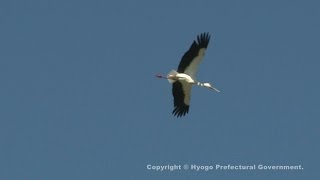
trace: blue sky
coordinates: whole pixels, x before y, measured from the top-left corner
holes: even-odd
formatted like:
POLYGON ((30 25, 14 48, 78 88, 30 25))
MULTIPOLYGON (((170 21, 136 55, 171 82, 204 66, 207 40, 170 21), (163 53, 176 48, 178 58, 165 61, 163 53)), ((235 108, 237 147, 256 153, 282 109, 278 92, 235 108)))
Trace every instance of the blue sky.
POLYGON ((316 1, 243 1, 118 1, 33 0, 29 1, 0 1, 0 96, 0 179, 10 180, 27 179, 37 180, 72 179, 233 179, 314 179, 318 176, 319 154, 319 96, 320 86, 319 81, 320 3, 316 1), (176 69, 182 55, 190 46, 196 35, 203 32, 211 32, 212 39, 198 73, 198 80, 213 83, 222 93, 217 93, 198 87, 193 88, 189 115, 179 119, 172 116, 173 102, 170 83, 153 77, 158 73, 166 74, 172 69, 176 69), (190 171, 159 172, 147 170, 147 164, 156 165, 179 164, 194 164, 203 165, 227 164, 303 165, 304 171, 190 171))

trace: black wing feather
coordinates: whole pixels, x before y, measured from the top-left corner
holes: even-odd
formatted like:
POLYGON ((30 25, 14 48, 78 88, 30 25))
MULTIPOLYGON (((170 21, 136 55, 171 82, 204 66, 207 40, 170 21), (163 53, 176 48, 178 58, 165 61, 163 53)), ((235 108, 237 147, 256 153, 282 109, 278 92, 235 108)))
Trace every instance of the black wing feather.
POLYGON ((175 116, 179 117, 183 116, 188 113, 189 109, 189 105, 185 104, 184 101, 185 96, 183 91, 182 84, 181 82, 177 81, 172 84, 172 92, 174 99, 174 109, 172 113, 175 116))
POLYGON ((202 48, 207 48, 210 40, 210 36, 209 33, 203 33, 197 36, 197 41, 193 41, 193 42, 190 48, 183 56, 178 67, 178 72, 182 74, 196 56, 198 56, 199 50, 202 48))

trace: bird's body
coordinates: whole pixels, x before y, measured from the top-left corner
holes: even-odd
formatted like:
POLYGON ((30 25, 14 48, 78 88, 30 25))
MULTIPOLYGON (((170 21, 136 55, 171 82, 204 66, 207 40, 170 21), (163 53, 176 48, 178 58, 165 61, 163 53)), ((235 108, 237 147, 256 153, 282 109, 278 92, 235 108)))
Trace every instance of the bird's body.
POLYGON ((206 49, 209 43, 210 37, 209 33, 203 33, 197 36, 197 41, 193 42, 190 48, 183 56, 178 67, 177 71, 173 70, 169 72, 169 73, 166 77, 159 75, 156 77, 162 78, 166 78, 172 85, 172 92, 174 99, 174 106, 173 115, 179 117, 183 116, 189 112, 190 101, 191 91, 192 85, 196 85, 209 88, 218 92, 220 92, 209 83, 202 83, 197 81, 195 77, 199 65, 205 54, 206 49))
POLYGON ((179 73, 174 70, 173 70, 167 75, 167 79, 168 79, 170 83, 175 83, 173 82, 178 81, 182 82, 184 81, 190 84, 196 83, 195 82, 195 81, 190 75, 183 73, 179 73))

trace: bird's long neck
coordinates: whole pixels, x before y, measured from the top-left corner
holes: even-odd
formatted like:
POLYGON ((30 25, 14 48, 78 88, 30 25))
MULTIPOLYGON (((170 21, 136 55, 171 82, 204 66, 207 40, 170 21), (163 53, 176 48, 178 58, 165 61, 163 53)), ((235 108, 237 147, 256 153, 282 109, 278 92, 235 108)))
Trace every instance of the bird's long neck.
POLYGON ((200 86, 205 87, 204 83, 198 81, 197 80, 196 85, 200 86))

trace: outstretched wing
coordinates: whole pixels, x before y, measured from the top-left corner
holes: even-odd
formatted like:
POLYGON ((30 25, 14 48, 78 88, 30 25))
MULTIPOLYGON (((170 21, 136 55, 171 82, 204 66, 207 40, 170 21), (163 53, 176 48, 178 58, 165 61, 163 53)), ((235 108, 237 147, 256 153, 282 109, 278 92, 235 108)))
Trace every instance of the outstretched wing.
POLYGON ((172 92, 174 99, 174 109, 172 113, 175 116, 179 117, 183 116, 188 113, 189 109, 190 98, 191 94, 191 89, 192 85, 185 82, 184 82, 177 81, 172 84, 172 92))
POLYGON ((198 67, 205 53, 205 51, 208 46, 210 40, 210 36, 209 33, 203 33, 197 36, 197 40, 193 42, 190 48, 183 56, 178 67, 178 72, 187 74, 193 78, 195 78, 196 73, 198 69, 198 67))

